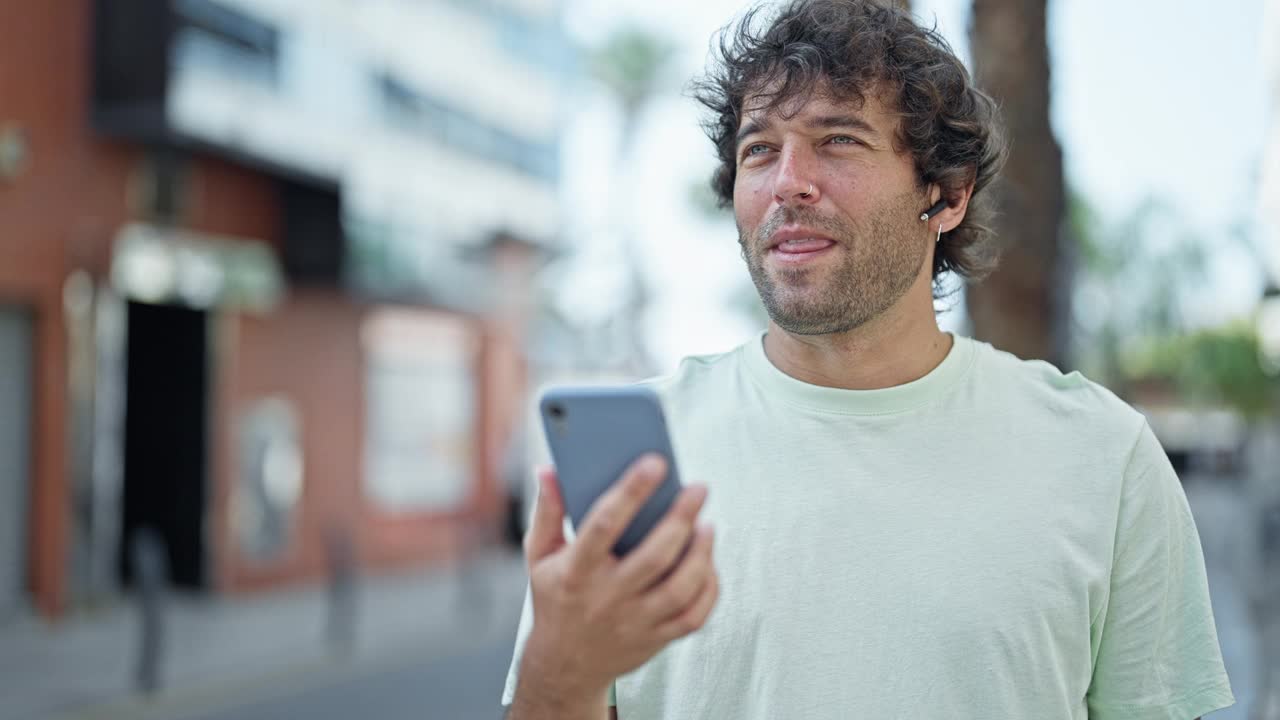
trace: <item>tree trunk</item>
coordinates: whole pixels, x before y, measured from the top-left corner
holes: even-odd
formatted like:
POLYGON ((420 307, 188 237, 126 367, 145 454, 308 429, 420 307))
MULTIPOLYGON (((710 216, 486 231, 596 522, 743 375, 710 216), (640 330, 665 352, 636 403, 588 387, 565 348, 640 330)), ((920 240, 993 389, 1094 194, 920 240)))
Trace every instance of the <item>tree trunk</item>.
POLYGON ((1003 176, 991 186, 998 213, 994 225, 1003 251, 1000 266, 986 280, 967 289, 967 306, 975 337, 1021 357, 1045 359, 1062 367, 1066 361, 1069 318, 1070 257, 1064 240, 1065 198, 1061 150, 1051 130, 1049 114, 1050 73, 1046 35, 1046 0, 973 0, 970 33, 974 73, 980 87, 992 95, 1002 109, 1012 148, 1003 176))

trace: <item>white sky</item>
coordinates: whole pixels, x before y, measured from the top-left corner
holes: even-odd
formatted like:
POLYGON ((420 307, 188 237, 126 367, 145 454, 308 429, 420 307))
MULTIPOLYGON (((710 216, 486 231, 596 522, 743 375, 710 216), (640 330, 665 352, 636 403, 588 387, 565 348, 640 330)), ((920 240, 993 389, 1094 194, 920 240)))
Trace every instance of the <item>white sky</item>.
MULTIPOLYGON (((1223 237, 1232 225, 1257 221, 1259 157, 1267 124, 1266 72, 1260 59, 1259 37, 1263 0, 1238 0, 1212 5, 1188 2, 1111 2, 1107 0, 1050 0, 1050 34, 1053 80, 1052 119, 1065 155, 1068 178, 1106 218, 1118 219, 1147 196, 1158 194, 1207 239, 1223 237)), ((683 355, 723 351, 749 337, 754 329, 724 307, 724 296, 746 277, 731 223, 708 223, 688 203, 689 187, 706 180, 713 165, 712 149, 698 125, 700 111, 679 90, 702 70, 710 35, 747 5, 734 0, 567 0, 571 33, 583 44, 597 44, 614 24, 627 21, 647 26, 684 47, 673 69, 671 94, 656 101, 638 133, 635 154, 615 173, 618 116, 605 95, 587 92, 575 97, 577 111, 566 134, 563 174, 568 236, 584 248, 591 272, 577 274, 562 298, 567 310, 584 314, 607 311, 600 303, 621 274, 618 233, 609 219, 612 206, 622 208, 643 248, 642 262, 656 292, 647 334, 662 371, 670 370, 683 355)), ((1203 289, 1206 323, 1251 311, 1260 293, 1260 271, 1248 255, 1225 248, 1215 259, 1209 287, 1203 289)), ((915 0, 916 14, 932 17, 962 57, 967 56, 968 0, 915 0)), ((944 325, 959 321, 954 313, 944 316, 944 325)))

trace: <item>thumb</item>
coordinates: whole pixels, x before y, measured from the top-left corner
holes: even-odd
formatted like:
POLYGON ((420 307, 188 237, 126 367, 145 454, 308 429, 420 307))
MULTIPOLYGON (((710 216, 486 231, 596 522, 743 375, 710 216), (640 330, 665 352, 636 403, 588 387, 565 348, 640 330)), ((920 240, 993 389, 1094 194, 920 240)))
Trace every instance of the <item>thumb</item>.
POLYGON ((566 544, 563 529, 564 510, 558 487, 557 477, 554 468, 545 466, 538 469, 538 496, 536 500, 531 524, 524 540, 524 546, 527 563, 531 566, 566 544))

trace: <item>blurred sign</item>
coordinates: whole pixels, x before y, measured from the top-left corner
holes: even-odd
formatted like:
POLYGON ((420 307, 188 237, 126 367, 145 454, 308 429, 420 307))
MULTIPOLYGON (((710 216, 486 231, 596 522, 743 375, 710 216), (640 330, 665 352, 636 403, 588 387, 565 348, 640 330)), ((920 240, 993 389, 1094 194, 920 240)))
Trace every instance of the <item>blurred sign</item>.
POLYGON ((125 225, 117 236, 111 270, 112 284, 117 291, 130 299, 151 303, 175 303, 198 309, 225 307, 265 312, 275 305, 283 294, 284 282, 275 256, 265 244, 248 239, 216 236, 138 223, 125 225))
POLYGON ((253 562, 265 562, 276 558, 287 549, 304 483, 304 470, 298 414, 290 402, 277 396, 258 400, 241 419, 239 428, 240 472, 233 499, 232 522, 233 530, 242 555, 253 562))
POLYGON ((426 311, 403 309, 382 309, 370 315, 361 332, 366 362, 365 490, 383 508, 398 511, 446 511, 456 509, 467 500, 475 470, 477 419, 477 400, 475 366, 479 340, 470 325, 460 317, 426 311))

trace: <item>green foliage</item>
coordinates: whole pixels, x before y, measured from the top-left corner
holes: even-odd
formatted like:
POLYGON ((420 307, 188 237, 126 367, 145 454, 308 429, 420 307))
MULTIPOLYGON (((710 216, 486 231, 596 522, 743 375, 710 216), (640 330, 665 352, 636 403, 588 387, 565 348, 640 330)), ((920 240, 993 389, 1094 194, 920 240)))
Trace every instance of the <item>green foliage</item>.
POLYGON ((1106 297, 1108 310, 1107 321, 1120 336, 1164 336, 1178 332, 1185 327, 1184 305, 1187 301, 1185 289, 1202 284, 1206 280, 1205 269, 1208 256, 1206 239, 1189 230, 1190 224, 1182 221, 1176 209, 1157 199, 1147 199, 1114 225, 1105 225, 1083 198, 1073 193, 1067 218, 1076 241, 1080 261, 1078 283, 1090 283, 1106 297))
POLYGON ((1126 371, 1133 377, 1166 379, 1172 381, 1182 397, 1193 403, 1227 405, 1251 418, 1273 411, 1280 398, 1280 379, 1267 374, 1261 366, 1258 337, 1252 323, 1241 321, 1214 328, 1201 330, 1154 340, 1127 358, 1126 371))
POLYGON ((675 48, 665 39, 642 29, 634 27, 624 27, 615 31, 603 45, 591 54, 591 73, 607 86, 621 101, 624 112, 628 115, 635 113, 662 86, 663 77, 675 48))
POLYGON ((1156 380, 1171 383, 1185 403, 1227 405, 1252 418, 1275 407, 1277 387, 1261 366, 1256 330, 1250 320, 1207 329, 1190 328, 1185 313, 1193 300, 1191 290, 1204 285, 1212 248, 1227 243, 1248 245, 1247 234, 1231 227, 1210 239, 1195 233, 1174 208, 1158 200, 1146 200, 1118 222, 1106 225, 1080 195, 1071 194, 1068 211, 1069 230, 1076 241, 1076 314, 1072 346, 1078 349, 1077 363, 1091 376, 1123 395, 1134 384, 1156 380))

